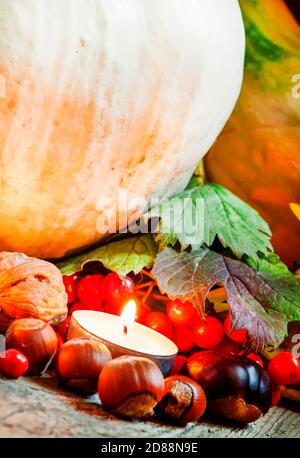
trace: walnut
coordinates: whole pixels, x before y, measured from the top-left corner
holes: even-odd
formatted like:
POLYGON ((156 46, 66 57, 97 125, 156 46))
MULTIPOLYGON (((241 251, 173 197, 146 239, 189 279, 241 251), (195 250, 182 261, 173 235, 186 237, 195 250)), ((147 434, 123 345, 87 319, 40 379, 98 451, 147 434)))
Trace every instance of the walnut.
POLYGON ((67 296, 60 271, 51 263, 24 255, 19 253, 9 253, 5 252, 0 254, 0 331, 5 332, 12 321, 16 319, 30 317, 40 319, 45 321, 52 325, 57 326, 64 320, 67 314, 67 296))
POLYGON ((29 259, 30 259, 28 256, 22 253, 10 252, 1 252, 0 255, 0 272, 2 272, 23 263, 29 259))

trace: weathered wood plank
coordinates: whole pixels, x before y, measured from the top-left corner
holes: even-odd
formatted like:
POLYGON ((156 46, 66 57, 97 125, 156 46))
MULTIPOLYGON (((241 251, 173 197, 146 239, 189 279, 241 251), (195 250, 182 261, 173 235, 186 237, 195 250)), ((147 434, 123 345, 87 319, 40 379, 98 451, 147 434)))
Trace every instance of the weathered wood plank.
POLYGON ((128 437, 194 438, 199 437, 239 437, 243 438, 252 437, 300 437, 300 407, 293 404, 286 404, 271 410, 269 414, 257 422, 242 428, 232 425, 216 425, 208 420, 202 422, 198 424, 190 424, 183 428, 162 424, 152 419, 145 421, 127 421, 115 418, 102 410, 96 396, 88 399, 79 397, 69 392, 63 391, 58 387, 54 378, 48 376, 43 378, 24 378, 16 381, 0 379, 0 437, 97 437, 101 438, 128 437))

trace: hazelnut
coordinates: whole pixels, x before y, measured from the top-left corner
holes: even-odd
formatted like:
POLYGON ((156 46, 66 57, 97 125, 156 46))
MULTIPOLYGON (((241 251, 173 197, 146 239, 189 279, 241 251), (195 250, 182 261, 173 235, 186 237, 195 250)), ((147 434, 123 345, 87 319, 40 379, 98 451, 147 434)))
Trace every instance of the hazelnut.
POLYGON ((34 375, 41 375, 46 371, 55 355, 57 348, 57 339, 56 334, 52 327, 47 323, 41 320, 30 318, 25 318, 23 319, 15 320, 9 327, 5 335, 7 348, 17 349, 27 357, 29 364, 28 373, 34 375))
POLYGON ((73 339, 62 345, 58 353, 56 363, 56 372, 58 379, 62 384, 75 391, 90 394, 95 394, 97 390, 98 379, 104 364, 111 360, 111 354, 107 347, 102 343, 96 340, 89 338, 80 338, 76 339, 73 339))
POLYGON ((206 397, 204 392, 200 385, 187 377, 179 375, 174 375, 165 379, 165 387, 164 394, 161 400, 155 408, 155 413, 162 418, 182 424, 185 424, 190 422, 197 421, 202 417, 206 409, 206 397))
POLYGON ((163 394, 164 386, 164 379, 162 373, 157 365, 152 361, 143 357, 125 356, 121 356, 107 363, 100 374, 98 388, 99 396, 103 406, 107 410, 119 415, 130 418, 141 418, 152 413, 154 408, 160 400, 163 394))

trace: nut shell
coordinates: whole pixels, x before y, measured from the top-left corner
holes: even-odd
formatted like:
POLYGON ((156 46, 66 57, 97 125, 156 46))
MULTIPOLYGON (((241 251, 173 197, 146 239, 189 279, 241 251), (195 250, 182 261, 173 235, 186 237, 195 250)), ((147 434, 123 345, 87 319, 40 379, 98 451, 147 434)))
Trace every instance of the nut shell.
POLYGON ((56 334, 52 327, 47 323, 41 320, 30 318, 25 318, 23 319, 15 320, 9 327, 5 336, 7 348, 10 348, 18 350, 26 356, 29 362, 29 366, 28 373, 34 375, 42 375, 47 370, 57 351, 57 339, 56 334))
POLYGON ((62 384, 76 391, 84 393, 93 394, 97 392, 98 379, 105 363, 111 360, 111 354, 107 347, 102 343, 94 339, 86 338, 80 338, 78 339, 72 339, 61 346, 56 361, 56 373, 59 380, 62 384))
POLYGON ((100 374, 98 388, 99 396, 104 409, 128 418, 140 418, 152 413, 153 409, 160 400, 163 394, 164 386, 164 379, 162 373, 157 365, 152 361, 143 357, 125 356, 121 356, 107 363, 100 374))
POLYGON ((29 260, 30 258, 26 255, 22 253, 12 252, 0 252, 0 272, 3 272, 8 270, 12 268, 29 260))
POLYGON ((158 404, 155 409, 156 414, 161 417, 170 421, 182 424, 198 421, 204 413, 207 405, 206 396, 202 388, 199 384, 187 377, 179 375, 171 376, 165 379, 165 387, 164 394, 161 400, 158 404))
POLYGON ((226 419, 235 421, 246 424, 253 422, 257 420, 262 416, 262 412, 258 406, 252 404, 248 404, 245 400, 240 397, 230 397, 228 398, 220 399, 213 401, 209 402, 209 409, 211 413, 215 415, 226 419))
POLYGON ((51 263, 37 259, 28 257, 22 254, 16 253, 2 253, 0 257, 0 331, 5 332, 12 321, 16 319, 31 317, 48 322, 52 325, 57 326, 63 321, 67 314, 67 296, 60 271, 51 263))

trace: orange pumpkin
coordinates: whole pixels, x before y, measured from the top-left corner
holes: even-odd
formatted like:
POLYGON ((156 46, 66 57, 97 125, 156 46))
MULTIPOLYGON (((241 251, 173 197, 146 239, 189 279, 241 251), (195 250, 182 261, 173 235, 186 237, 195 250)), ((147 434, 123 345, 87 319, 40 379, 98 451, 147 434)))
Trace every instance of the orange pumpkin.
POLYGON ((300 75, 300 1, 266 0, 241 0, 241 5, 244 17, 247 40, 247 46, 244 84, 240 98, 232 116, 206 159, 206 168, 208 179, 219 183, 225 186, 255 207, 269 223, 273 232, 273 244, 280 256, 291 266, 293 262, 300 259, 300 224, 288 205, 292 202, 300 202, 300 94, 299 89, 300 75))

